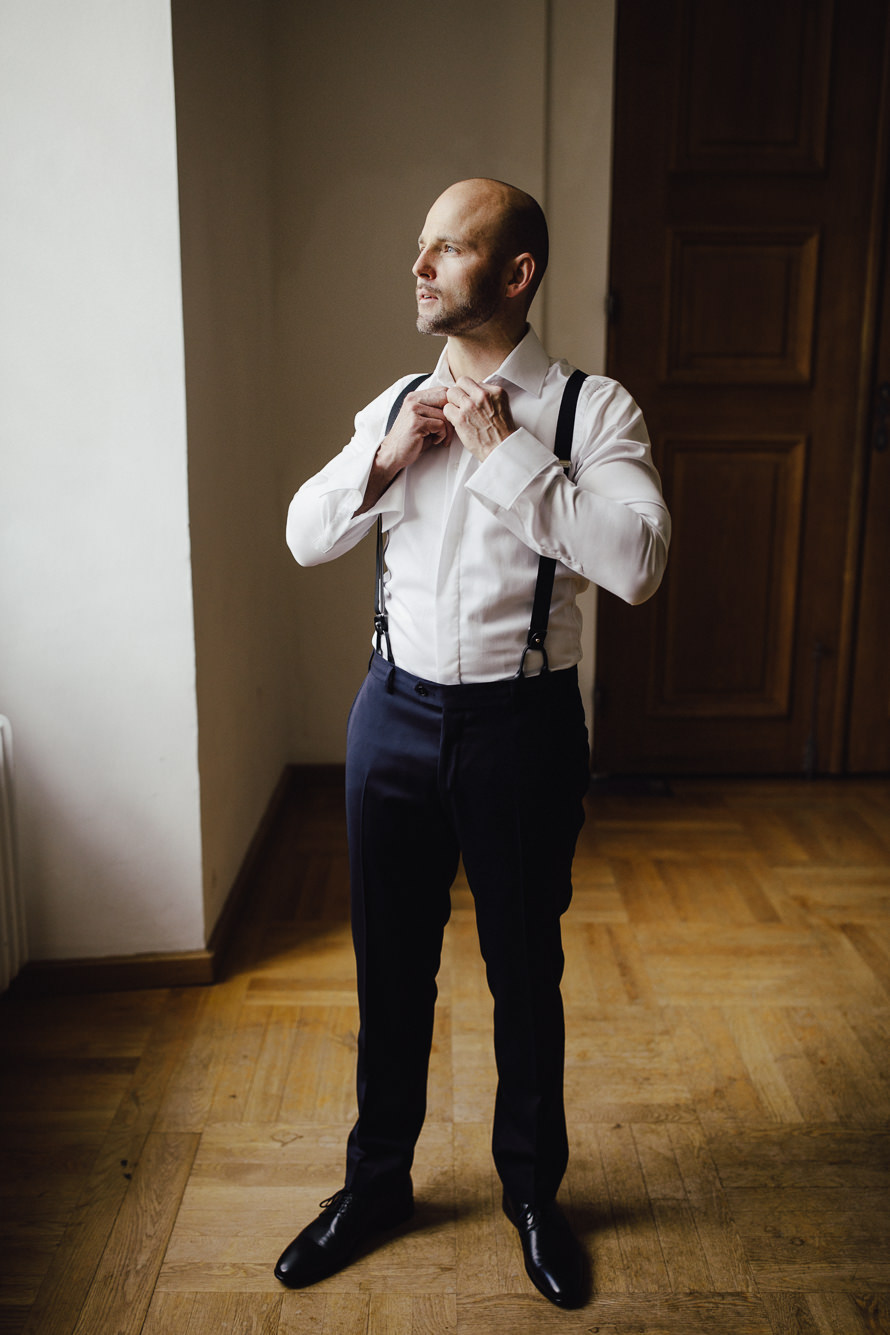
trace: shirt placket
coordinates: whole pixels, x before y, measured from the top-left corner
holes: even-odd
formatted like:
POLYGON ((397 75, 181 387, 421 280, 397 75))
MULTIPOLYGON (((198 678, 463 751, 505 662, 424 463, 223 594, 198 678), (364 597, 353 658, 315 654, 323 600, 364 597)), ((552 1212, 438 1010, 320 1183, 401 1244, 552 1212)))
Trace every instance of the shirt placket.
POLYGON ((462 580, 462 551, 464 542, 468 540, 467 525, 469 498, 463 482, 473 459, 456 439, 450 446, 447 475, 448 496, 442 526, 436 574, 436 655, 438 679, 445 681, 461 681, 462 609, 461 602, 462 580))

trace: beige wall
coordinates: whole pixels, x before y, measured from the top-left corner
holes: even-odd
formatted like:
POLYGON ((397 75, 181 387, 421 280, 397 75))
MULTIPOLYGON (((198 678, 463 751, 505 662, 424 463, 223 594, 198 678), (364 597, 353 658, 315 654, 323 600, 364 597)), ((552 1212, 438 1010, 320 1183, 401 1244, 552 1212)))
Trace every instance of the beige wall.
POLYGON ((287 502, 273 442, 273 263, 271 239, 274 133, 272 118, 272 35, 270 6, 241 0, 174 0, 173 16, 186 368, 190 515, 195 619, 204 900, 208 934, 214 924, 278 778, 290 757, 289 638, 281 629, 295 618, 289 557, 281 537, 287 502))
POLYGON ((560 350, 593 370, 602 365, 611 104, 612 0, 489 0, 485 6, 458 0, 444 18, 421 0, 391 0, 382 10, 354 0, 307 7, 284 0, 173 0, 180 183, 205 909, 210 931, 283 763, 342 761, 346 713, 370 651, 371 544, 328 567, 302 572, 283 546, 283 519, 291 492, 350 436, 353 413, 400 373, 432 366, 441 345, 416 335, 410 269, 418 230, 429 201, 451 180, 479 172, 513 180, 546 201, 554 230, 554 261, 535 319, 560 350))
MULTIPOLYGON (((277 132, 275 232, 277 287, 277 438, 288 492, 293 490, 348 440, 355 411, 401 374, 432 368, 442 344, 415 333, 412 266, 418 232, 430 201, 451 181, 474 174, 510 180, 540 198, 551 216, 555 250, 551 271, 531 318, 553 350, 594 371, 602 369, 611 131, 612 0, 453 0, 445 9, 415 0, 392 0, 382 8, 348 0, 333 0, 324 7, 278 4, 276 51, 277 132)), ((290 573, 298 613, 290 628, 294 669, 292 759, 299 761, 342 760, 346 713, 366 666, 370 641, 373 550, 370 539, 332 565, 290 573)), ((586 691, 592 690, 592 616, 586 636, 586 691)))
MULTIPOLYGON (((594 374, 605 371, 610 218, 615 0, 552 0, 551 13, 548 138, 548 180, 547 201, 553 256, 548 276, 548 308, 547 339, 551 350, 594 374)), ((579 668, 579 680, 592 732, 597 592, 592 586, 579 601, 584 619, 583 658, 579 668)))

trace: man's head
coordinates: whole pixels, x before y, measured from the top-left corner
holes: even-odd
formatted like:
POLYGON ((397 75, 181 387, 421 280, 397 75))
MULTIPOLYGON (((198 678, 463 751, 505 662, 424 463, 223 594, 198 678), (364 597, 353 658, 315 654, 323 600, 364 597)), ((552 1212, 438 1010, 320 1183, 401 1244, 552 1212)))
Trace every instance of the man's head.
POLYGON ((531 196, 511 185, 486 178, 472 178, 449 187, 432 205, 419 240, 420 254, 413 270, 417 278, 418 330, 443 335, 468 333, 496 317, 522 324, 549 260, 547 225, 541 208, 531 196))

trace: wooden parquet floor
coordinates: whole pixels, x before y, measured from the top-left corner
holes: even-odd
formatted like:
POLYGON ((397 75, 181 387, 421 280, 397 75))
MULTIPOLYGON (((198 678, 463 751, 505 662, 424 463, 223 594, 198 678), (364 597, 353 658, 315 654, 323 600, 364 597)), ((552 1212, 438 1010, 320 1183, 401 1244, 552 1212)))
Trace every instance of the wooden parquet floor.
POLYGON ((278 1287, 271 1268, 282 1247, 342 1180, 344 1139, 352 1118, 356 1013, 346 915, 347 877, 339 793, 330 786, 298 789, 266 855, 227 979, 214 987, 2 1003, 2 1317, 3 1335, 479 1335, 557 1331, 577 1335, 872 1335, 890 1330, 890 782, 683 781, 643 791, 593 794, 576 864, 575 900, 566 920, 567 1095, 572 1157, 561 1197, 591 1256, 595 1290, 586 1310, 561 1313, 538 1296, 523 1273, 516 1236, 502 1215, 488 1145, 494 1085, 490 1004, 477 951, 470 891, 458 881, 444 959, 427 1120, 416 1161, 417 1219, 321 1286, 293 1294, 278 1287))

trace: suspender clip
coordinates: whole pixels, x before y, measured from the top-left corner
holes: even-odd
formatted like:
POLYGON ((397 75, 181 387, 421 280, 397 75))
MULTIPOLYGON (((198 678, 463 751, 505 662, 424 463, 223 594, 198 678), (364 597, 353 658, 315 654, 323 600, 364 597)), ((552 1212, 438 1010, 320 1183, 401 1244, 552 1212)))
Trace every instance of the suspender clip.
MULTIPOLYGON (((385 640, 387 658, 390 663, 394 662, 388 628, 388 618, 386 613, 377 611, 374 616, 375 636, 375 644, 376 652, 382 656, 383 652, 383 644, 385 640)), ((387 690, 391 692, 392 686, 390 679, 387 684, 387 690)))
POLYGON ((527 642, 522 651, 520 662, 516 677, 521 679, 525 674, 525 661, 529 651, 541 653, 542 659, 540 671, 542 675, 549 673, 549 665, 547 653, 544 644, 547 633, 546 629, 542 630, 529 629, 527 642))

